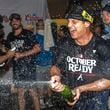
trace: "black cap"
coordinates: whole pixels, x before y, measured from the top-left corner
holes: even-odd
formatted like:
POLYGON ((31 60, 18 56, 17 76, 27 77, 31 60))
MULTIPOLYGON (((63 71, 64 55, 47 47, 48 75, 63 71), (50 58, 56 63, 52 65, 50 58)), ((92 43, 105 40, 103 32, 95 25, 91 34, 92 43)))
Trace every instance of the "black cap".
POLYGON ((106 11, 110 13, 110 3, 109 3, 105 5, 106 6, 102 8, 102 11, 106 11))
POLYGON ((74 5, 69 11, 66 15, 65 18, 70 19, 68 18, 77 19, 83 21, 88 21, 92 23, 93 23, 93 17, 85 10, 80 6, 78 5, 74 5))
POLYGON ((17 13, 12 13, 9 18, 10 22, 11 21, 14 19, 21 20, 21 16, 17 13))
POLYGON ((4 27, 0 22, 0 29, 3 29, 4 27))

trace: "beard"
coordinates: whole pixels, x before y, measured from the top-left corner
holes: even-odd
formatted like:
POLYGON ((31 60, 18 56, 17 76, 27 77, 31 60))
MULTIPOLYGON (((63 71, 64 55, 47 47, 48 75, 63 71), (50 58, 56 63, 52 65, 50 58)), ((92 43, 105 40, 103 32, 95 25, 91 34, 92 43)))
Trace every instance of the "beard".
POLYGON ((22 28, 22 25, 19 25, 15 24, 13 25, 12 26, 13 31, 14 30, 18 30, 18 29, 22 28))

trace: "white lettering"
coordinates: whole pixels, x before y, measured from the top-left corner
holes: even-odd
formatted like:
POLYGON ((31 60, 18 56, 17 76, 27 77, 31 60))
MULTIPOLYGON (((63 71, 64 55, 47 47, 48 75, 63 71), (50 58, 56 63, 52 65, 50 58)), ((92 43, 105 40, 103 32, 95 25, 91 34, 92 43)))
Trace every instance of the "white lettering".
POLYGON ((90 59, 84 59, 78 58, 67 56, 68 68, 69 71, 76 72, 78 71, 86 73, 92 73, 93 67, 96 66, 96 60, 90 59))
POLYGON ((92 74, 93 66, 88 66, 88 70, 90 74, 91 72, 92 74))
POLYGON ((75 72, 74 69, 74 65, 70 63, 69 66, 68 70, 74 72, 75 72))

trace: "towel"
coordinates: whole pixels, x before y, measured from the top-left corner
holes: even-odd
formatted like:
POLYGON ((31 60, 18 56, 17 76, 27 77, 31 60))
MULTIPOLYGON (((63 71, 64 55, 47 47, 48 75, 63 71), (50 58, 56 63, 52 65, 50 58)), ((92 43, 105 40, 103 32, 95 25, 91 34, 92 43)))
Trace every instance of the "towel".
POLYGON ((44 23, 44 37, 45 35, 44 40, 44 49, 48 51, 50 48, 51 46, 52 48, 55 44, 54 43, 54 41, 51 28, 51 24, 52 20, 50 19, 46 19, 44 23))

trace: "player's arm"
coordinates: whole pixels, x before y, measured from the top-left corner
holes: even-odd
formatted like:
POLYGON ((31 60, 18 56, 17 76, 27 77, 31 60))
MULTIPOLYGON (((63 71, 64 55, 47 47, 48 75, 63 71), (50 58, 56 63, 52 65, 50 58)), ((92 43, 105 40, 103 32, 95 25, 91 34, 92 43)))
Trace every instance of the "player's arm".
POLYGON ((2 55, 4 56, 0 56, 0 63, 1 63, 7 60, 8 58, 8 56, 6 55, 2 55))
POLYGON ((40 45, 39 44, 35 44, 32 49, 28 50, 29 51, 20 52, 16 52, 15 55, 16 60, 17 59, 29 56, 35 54, 39 53, 41 49, 40 45))
POLYGON ((72 90, 72 93, 75 95, 74 100, 73 102, 68 102, 70 101, 66 102, 71 106, 75 105, 78 100, 79 100, 81 93, 91 91, 101 91, 106 89, 110 89, 110 80, 102 78, 103 79, 100 79, 91 83, 87 84, 77 87, 72 90))
POLYGON ((10 58, 12 58, 14 56, 15 52, 16 51, 12 51, 10 50, 4 55, 0 56, 0 63, 2 63, 9 59, 10 58))
POLYGON ((32 49, 29 50, 22 53, 22 55, 23 57, 32 55, 40 52, 40 45, 39 44, 35 44, 32 49))
POLYGON ((60 69, 55 65, 53 65, 50 70, 50 75, 52 76, 56 75, 60 75, 60 69))
POLYGON ((106 89, 110 89, 110 80, 102 78, 103 79, 98 80, 88 84, 77 87, 77 89, 79 89, 82 94, 82 92, 93 91, 100 91, 106 89))

